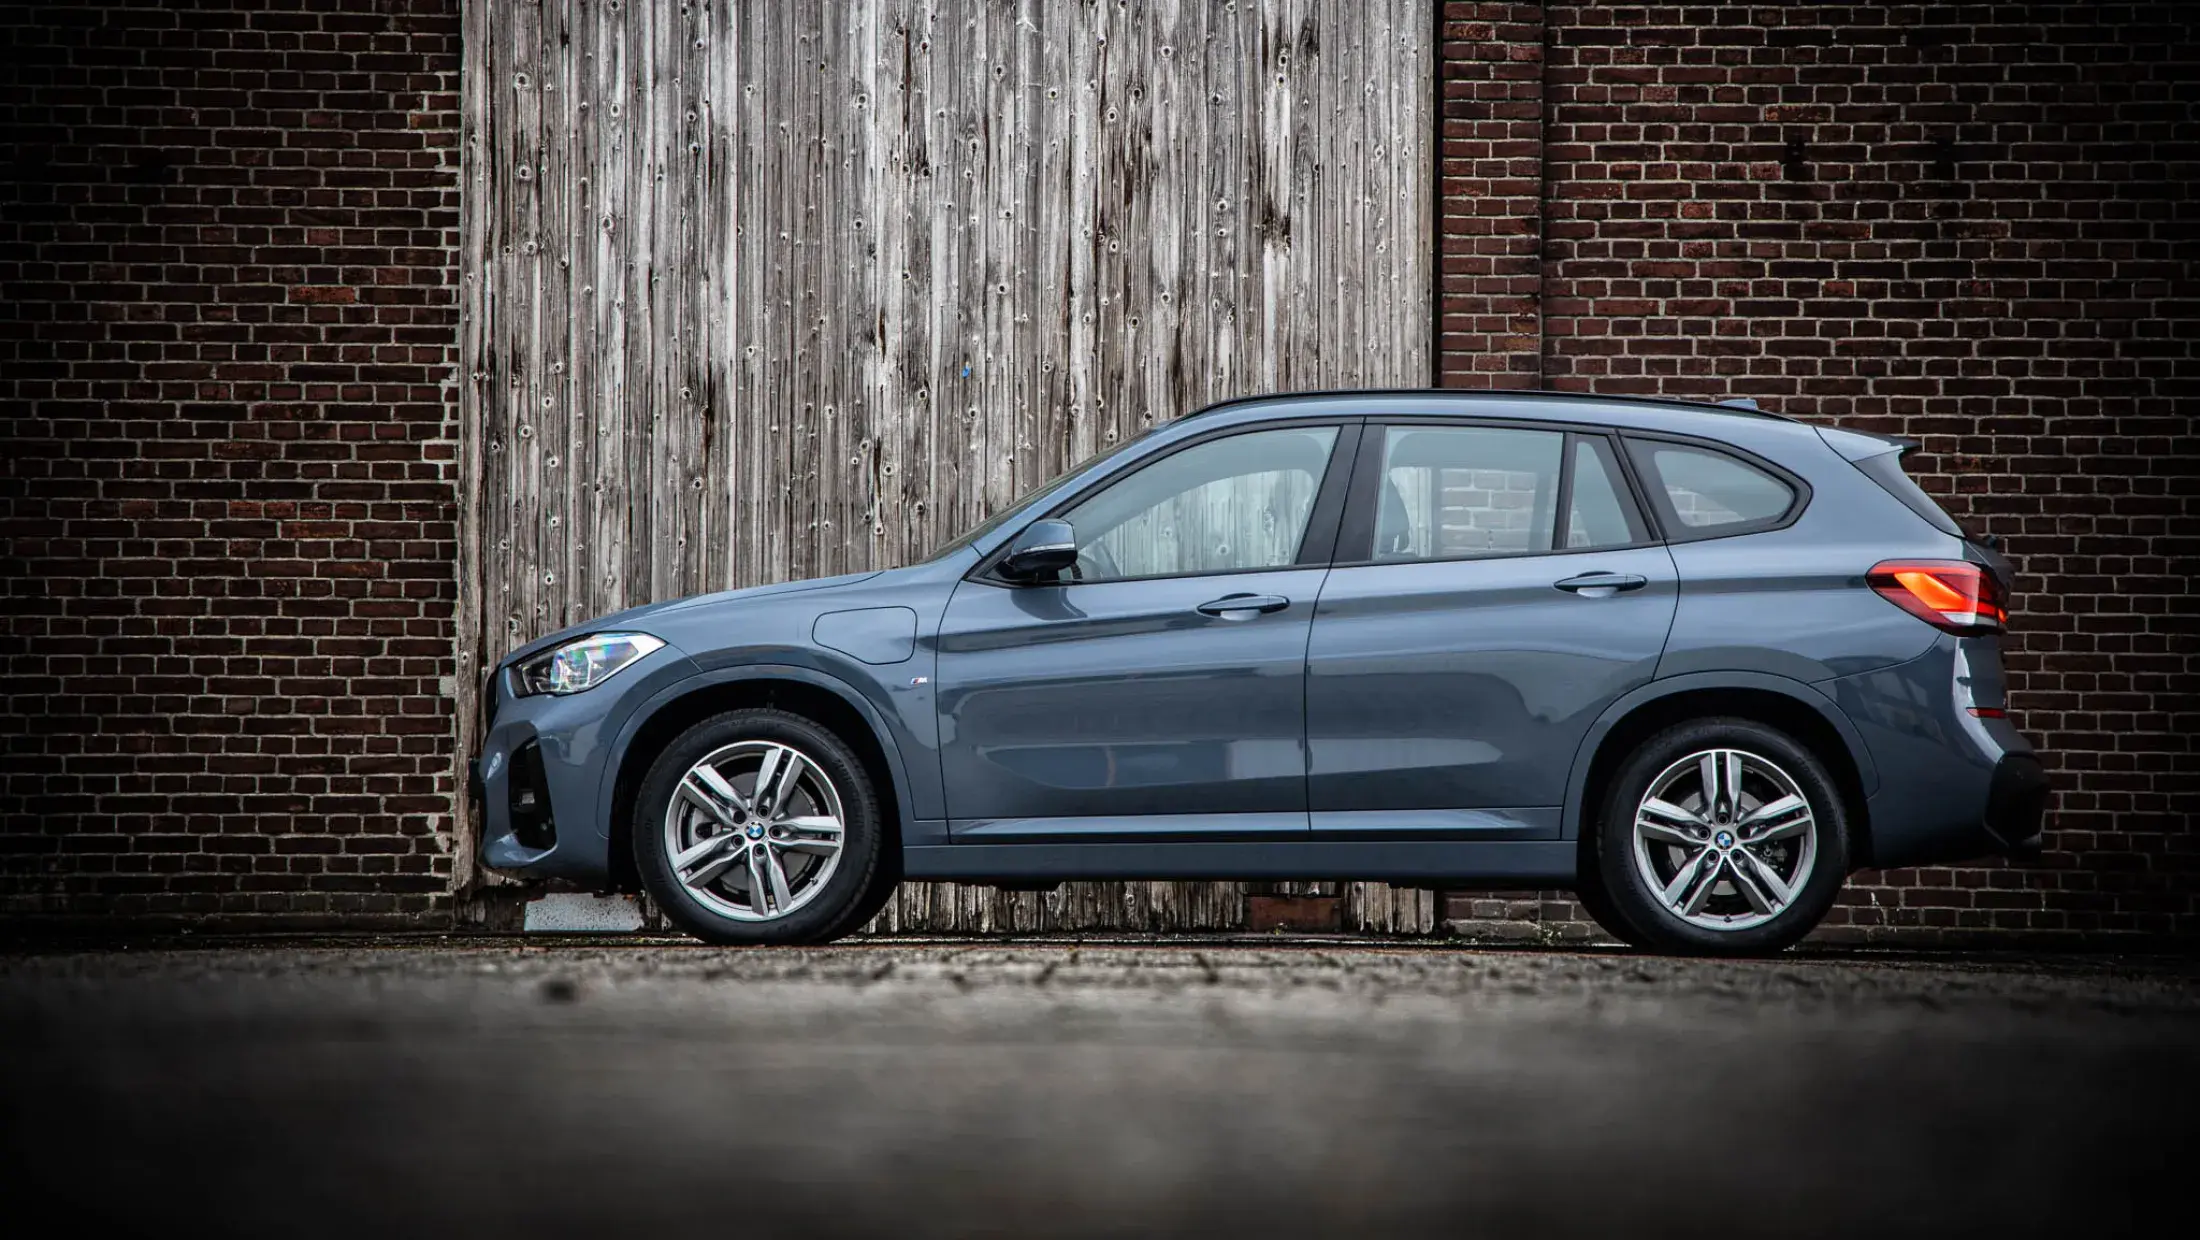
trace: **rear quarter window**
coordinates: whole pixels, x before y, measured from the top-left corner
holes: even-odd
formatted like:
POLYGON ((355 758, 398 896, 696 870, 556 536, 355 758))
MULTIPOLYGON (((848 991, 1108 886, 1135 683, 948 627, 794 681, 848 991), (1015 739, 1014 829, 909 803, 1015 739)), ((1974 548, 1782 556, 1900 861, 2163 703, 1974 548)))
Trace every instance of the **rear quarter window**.
POLYGON ((1889 451, 1881 454, 1853 461, 1856 468, 1942 533, 1958 537, 1965 537, 1963 529, 1944 509, 1907 474, 1901 463, 1902 451, 1889 451))
POLYGON ((1653 497, 1671 540, 1721 536, 1777 526, 1790 515, 1801 499, 1796 488, 1787 481, 1737 456, 1703 446, 1628 438, 1628 450, 1653 497))

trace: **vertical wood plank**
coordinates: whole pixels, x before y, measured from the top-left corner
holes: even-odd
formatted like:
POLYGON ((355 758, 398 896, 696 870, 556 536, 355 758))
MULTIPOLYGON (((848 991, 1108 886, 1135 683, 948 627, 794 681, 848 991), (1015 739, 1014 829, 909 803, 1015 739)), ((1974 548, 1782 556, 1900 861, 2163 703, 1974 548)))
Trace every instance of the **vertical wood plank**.
MULTIPOLYGON (((489 6, 473 2, 462 9, 461 151, 460 242, 462 251, 460 339, 461 409, 457 451, 457 591, 454 613, 455 642, 454 677, 456 751, 462 764, 480 745, 480 688, 486 652, 502 647, 483 630, 489 621, 484 598, 494 596, 495 574, 483 543, 489 531, 503 525, 485 512, 484 501, 488 431, 484 412, 492 402, 495 365, 486 333, 495 320, 496 301, 489 250, 494 232, 493 207, 500 197, 491 182, 490 129, 497 117, 487 98, 499 60, 489 6)), ((486 880, 474 854, 480 826, 472 806, 462 801, 454 818, 452 880, 455 890, 468 893, 486 880)))

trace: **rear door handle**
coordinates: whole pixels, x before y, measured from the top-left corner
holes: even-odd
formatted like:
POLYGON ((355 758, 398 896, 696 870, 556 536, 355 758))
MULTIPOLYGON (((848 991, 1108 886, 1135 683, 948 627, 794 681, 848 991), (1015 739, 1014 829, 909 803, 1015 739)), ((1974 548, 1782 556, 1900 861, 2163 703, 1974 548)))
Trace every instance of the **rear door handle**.
POLYGON ((1291 604, 1289 598, 1273 595, 1238 594, 1228 596, 1199 605, 1196 610, 1205 615, 1237 620, 1248 619, 1257 614, 1271 613, 1285 609, 1291 604))
POLYGON ((1616 593, 1638 589, 1648 585, 1647 578, 1638 575, 1603 572, 1591 572, 1554 582, 1557 589, 1593 598, 1609 597, 1616 593))

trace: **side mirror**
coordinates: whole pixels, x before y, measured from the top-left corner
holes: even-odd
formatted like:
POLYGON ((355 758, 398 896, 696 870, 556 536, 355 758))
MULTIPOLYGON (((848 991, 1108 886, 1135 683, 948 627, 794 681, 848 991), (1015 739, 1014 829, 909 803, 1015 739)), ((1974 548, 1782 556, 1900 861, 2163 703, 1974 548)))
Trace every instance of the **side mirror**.
POLYGON ((1025 528, 1013 541, 1007 554, 999 564, 1004 575, 1021 580, 1042 578, 1072 566, 1077 562, 1078 552, 1073 529, 1067 521, 1044 518, 1025 528))

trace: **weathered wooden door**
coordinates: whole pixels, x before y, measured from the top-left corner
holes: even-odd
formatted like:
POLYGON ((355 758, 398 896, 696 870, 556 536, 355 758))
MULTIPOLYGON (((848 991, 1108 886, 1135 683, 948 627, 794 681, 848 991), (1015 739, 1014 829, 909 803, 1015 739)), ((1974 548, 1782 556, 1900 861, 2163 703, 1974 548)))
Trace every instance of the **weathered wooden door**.
MULTIPOLYGON (((465 338, 459 717, 470 730, 479 668, 536 634, 635 603, 739 585, 895 565, 914 558, 1047 476, 1141 428, 1225 397, 1277 390, 1428 383, 1432 308, 1433 18, 1425 0, 818 0, 469 0, 466 17, 465 338)), ((891 929, 1234 928, 1244 913, 1236 884, 1084 884, 1048 895, 913 885, 881 919, 891 929)), ((1426 929, 1429 898, 1367 886, 1347 893, 1348 918, 1372 928, 1426 929)))

